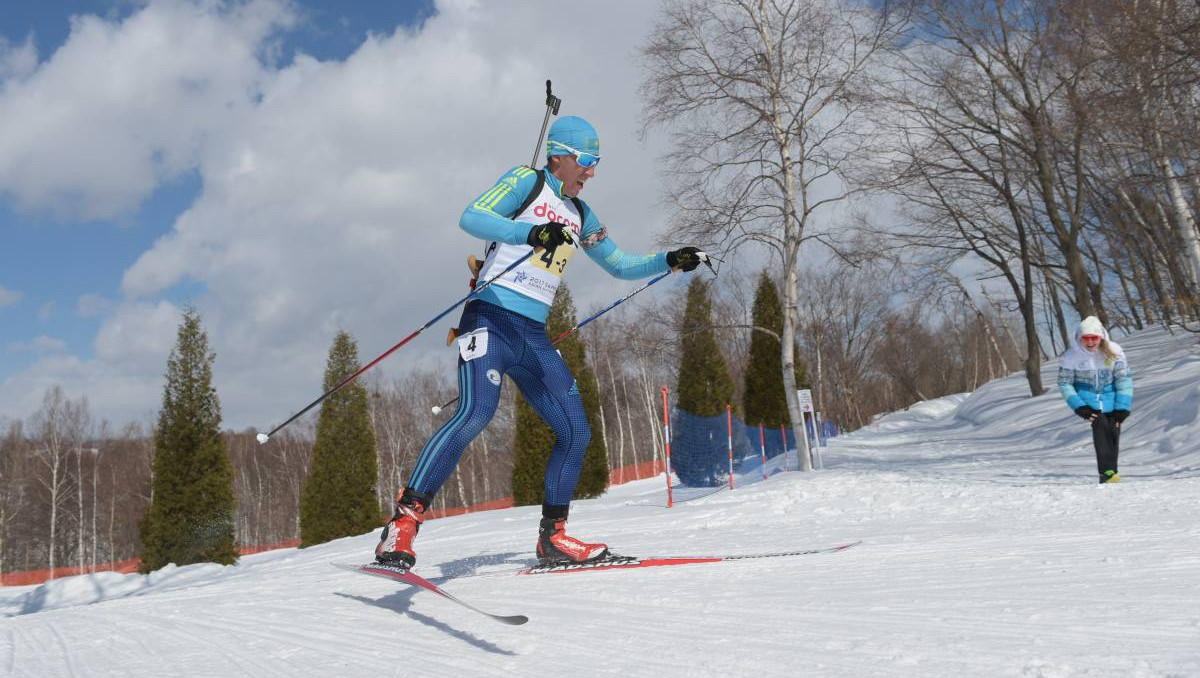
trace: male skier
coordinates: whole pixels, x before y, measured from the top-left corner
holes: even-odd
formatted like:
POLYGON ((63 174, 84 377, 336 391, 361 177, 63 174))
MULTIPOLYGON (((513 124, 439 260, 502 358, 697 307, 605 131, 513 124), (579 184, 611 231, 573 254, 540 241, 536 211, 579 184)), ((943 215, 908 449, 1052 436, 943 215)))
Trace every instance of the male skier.
POLYGON ((590 258, 615 277, 633 280, 675 269, 691 272, 709 257, 694 246, 642 257, 621 252, 586 203, 577 197, 594 174, 601 156, 596 130, 582 118, 569 116, 558 119, 550 128, 547 143, 547 164, 540 170, 518 165, 464 210, 459 227, 487 242, 486 258, 478 274, 480 281, 489 279, 535 248, 531 257, 480 292, 465 306, 458 328, 459 405, 455 414, 434 433, 422 450, 375 551, 377 562, 412 567, 416 559, 412 542, 436 493, 454 470, 464 449, 487 425, 499 404, 502 376, 508 373, 537 413, 553 428, 556 438, 544 475, 544 501, 536 548, 541 563, 585 562, 605 557, 607 545, 583 542, 567 535, 564 527, 591 434, 577 385, 561 356, 550 344, 544 323, 563 273, 580 245, 590 258))

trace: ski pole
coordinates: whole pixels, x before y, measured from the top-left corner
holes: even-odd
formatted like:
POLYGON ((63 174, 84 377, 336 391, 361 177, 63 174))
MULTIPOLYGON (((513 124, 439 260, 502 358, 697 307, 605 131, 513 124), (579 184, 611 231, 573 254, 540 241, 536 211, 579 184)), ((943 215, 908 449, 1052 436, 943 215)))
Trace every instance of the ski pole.
POLYGON ((498 274, 479 285, 470 293, 447 308, 386 351, 351 375, 345 378, 331 389, 285 421, 267 433, 259 433, 256 438, 260 444, 266 443, 271 436, 353 381, 359 376, 400 348, 453 310, 481 292, 502 276, 506 274, 531 257, 536 250, 532 250, 515 261, 498 274))
MULTIPOLYGON (((603 309, 595 313, 559 335, 551 343, 552 347, 556 344, 589 323, 671 274, 673 270, 668 270, 652 279, 623 297, 616 300, 603 309)), ((433 414, 439 414, 442 410, 458 401, 460 396, 456 396, 444 404, 430 408, 433 414)))

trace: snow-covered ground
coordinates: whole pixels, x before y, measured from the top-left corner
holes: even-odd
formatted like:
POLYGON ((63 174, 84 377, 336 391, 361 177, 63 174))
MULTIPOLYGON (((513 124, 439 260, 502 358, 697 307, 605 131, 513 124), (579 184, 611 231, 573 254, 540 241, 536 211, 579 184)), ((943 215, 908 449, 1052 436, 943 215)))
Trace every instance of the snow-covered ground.
MULTIPOLYGON (((447 578, 531 561, 538 512, 532 506, 428 522, 418 542, 419 571, 480 608, 532 618, 526 626, 505 627, 431 594, 332 568, 329 562, 367 560, 377 538, 372 533, 316 547, 251 555, 232 568, 207 565, 171 568, 147 576, 104 574, 0 591, 0 675, 37 677, 350 676, 558 676, 1037 676, 1200 677, 1200 350, 1194 337, 1155 330, 1123 340, 1135 370, 1135 401, 1122 442, 1121 485, 1098 485, 1088 429, 1052 391, 1032 400, 1020 375, 990 383, 975 393, 923 403, 832 442, 820 473, 779 473, 768 480, 663 509, 661 478, 628 484, 573 507, 572 532, 632 554, 748 553, 825 546, 861 539, 865 543, 842 553, 668 568, 527 577, 447 578)), ((1044 378, 1052 386, 1055 364, 1049 363, 1044 378)))

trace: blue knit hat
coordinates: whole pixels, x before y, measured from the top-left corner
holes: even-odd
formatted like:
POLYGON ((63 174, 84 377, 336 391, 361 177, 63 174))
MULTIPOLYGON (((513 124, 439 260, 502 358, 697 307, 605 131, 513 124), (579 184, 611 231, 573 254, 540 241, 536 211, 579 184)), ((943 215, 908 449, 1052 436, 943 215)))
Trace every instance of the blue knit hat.
POLYGON ((582 118, 575 116, 566 116, 557 119, 550 128, 547 143, 547 157, 558 155, 569 155, 570 151, 549 142, 556 142, 583 152, 599 155, 600 151, 598 135, 594 127, 582 118))

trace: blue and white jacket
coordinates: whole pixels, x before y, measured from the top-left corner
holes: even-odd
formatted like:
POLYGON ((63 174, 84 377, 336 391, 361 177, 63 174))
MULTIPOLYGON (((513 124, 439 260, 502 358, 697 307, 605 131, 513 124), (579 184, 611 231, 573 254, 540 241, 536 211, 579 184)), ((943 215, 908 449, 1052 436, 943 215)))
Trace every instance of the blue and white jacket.
POLYGON ((1086 405, 1105 413, 1117 410, 1131 411, 1133 390, 1132 372, 1129 368, 1123 349, 1109 338, 1106 329, 1103 335, 1109 346, 1116 354, 1116 358, 1109 357, 1103 350, 1092 352, 1083 347, 1078 330, 1075 331, 1074 343, 1061 357, 1057 381, 1060 391, 1068 406, 1073 410, 1086 405))

